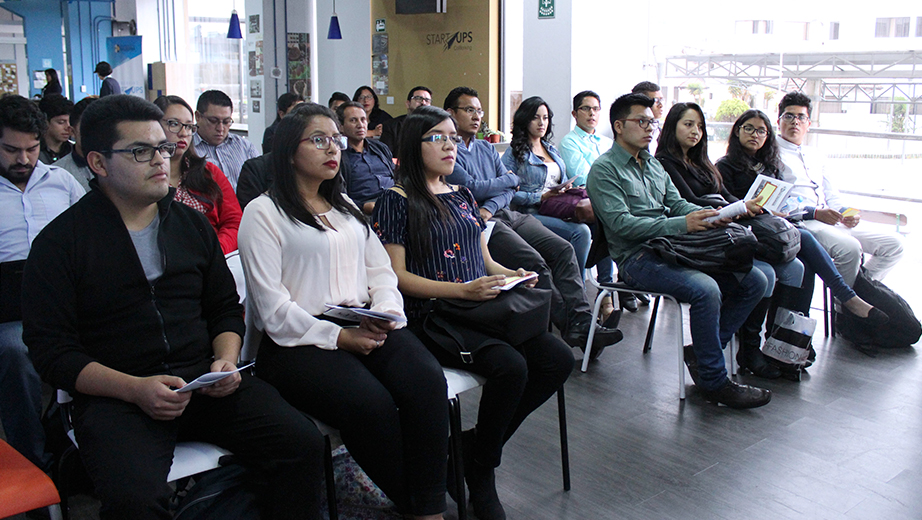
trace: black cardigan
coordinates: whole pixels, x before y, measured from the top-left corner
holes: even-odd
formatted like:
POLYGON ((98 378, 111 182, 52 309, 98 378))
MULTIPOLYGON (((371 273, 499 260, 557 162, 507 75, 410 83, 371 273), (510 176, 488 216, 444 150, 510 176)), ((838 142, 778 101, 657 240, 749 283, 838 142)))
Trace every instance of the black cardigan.
POLYGON ((160 218, 158 242, 164 266, 163 275, 151 285, 147 280, 135 247, 117 209, 92 180, 91 192, 45 227, 34 241, 23 277, 23 337, 38 372, 51 385, 74 393, 77 377, 86 365, 94 361, 121 372, 141 377, 160 374, 176 375, 188 381, 208 371, 213 358, 212 340, 220 333, 231 331, 243 336, 244 328, 241 305, 215 232, 204 215, 173 200, 174 190, 158 203, 160 218))
POLYGON ((706 177, 702 172, 691 172, 685 163, 667 155, 658 155, 657 158, 669 175, 682 197, 688 201, 705 207, 723 205, 734 202, 739 199, 728 192, 725 185, 718 190, 716 180, 706 181, 706 177))

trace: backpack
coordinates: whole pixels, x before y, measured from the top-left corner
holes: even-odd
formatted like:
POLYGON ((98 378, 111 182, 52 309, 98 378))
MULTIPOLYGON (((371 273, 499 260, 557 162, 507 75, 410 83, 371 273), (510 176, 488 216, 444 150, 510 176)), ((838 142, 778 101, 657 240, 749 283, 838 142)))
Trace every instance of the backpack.
POLYGON ((887 314, 890 318, 887 323, 876 327, 865 324, 862 320, 848 313, 838 314, 836 322, 838 334, 857 345, 871 345, 883 348, 903 348, 915 344, 922 336, 922 324, 916 317, 908 303, 892 290, 880 282, 869 278, 865 269, 861 267, 853 288, 859 297, 887 314))
POLYGON ((194 483, 183 492, 177 492, 178 502, 173 518, 175 520, 233 520, 238 519, 259 520, 261 516, 257 498, 259 494, 255 484, 253 472, 238 464, 230 464, 194 476, 194 483))
POLYGON ((643 248, 651 251, 664 260, 672 264, 692 268, 710 275, 721 275, 729 272, 746 273, 752 269, 752 262, 758 242, 752 231, 736 223, 731 223, 724 227, 713 228, 698 232, 652 238, 643 244, 643 248))
POLYGON ((742 223, 749 226, 758 241, 754 257, 770 264, 786 263, 794 259, 800 250, 800 231, 785 219, 769 214, 761 214, 746 220, 742 223))

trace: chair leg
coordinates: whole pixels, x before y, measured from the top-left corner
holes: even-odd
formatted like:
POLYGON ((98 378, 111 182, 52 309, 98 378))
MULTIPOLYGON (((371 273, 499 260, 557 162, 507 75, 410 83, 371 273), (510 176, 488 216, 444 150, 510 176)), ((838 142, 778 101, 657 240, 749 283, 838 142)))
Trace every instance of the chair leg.
POLYGON ((561 450, 561 459, 563 483, 563 489, 568 492, 571 488, 570 477, 569 458, 568 439, 566 415, 565 395, 563 385, 557 392, 561 450))
POLYGON ((460 403, 459 398, 455 397, 448 400, 449 409, 450 429, 449 448, 452 454, 454 465, 452 469, 454 472, 456 485, 455 496, 457 500, 458 516, 459 520, 467 520, 467 499, 465 493, 465 487, 463 461, 461 434, 461 416, 460 403))
POLYGON ((52 520, 63 520, 63 516, 62 511, 60 504, 55 504, 48 507, 49 518, 52 520))
POLYGON ((592 346, 596 330, 595 322, 600 310, 601 302, 605 295, 611 295, 611 290, 601 289, 598 294, 593 307, 592 314, 592 319, 590 323, 590 329, 585 348, 581 368, 581 372, 585 373, 587 370, 591 355, 592 346))
POLYGON ((830 304, 830 336, 835 339, 836 336, 836 321, 835 300, 831 288, 824 284, 824 291, 828 292, 830 304))
POLYGON ((328 510, 330 520, 338 520, 338 508, 336 498, 335 485, 335 481, 333 469, 332 448, 330 436, 326 435, 324 438, 325 442, 325 449, 324 462, 326 482, 328 510))
POLYGON ((673 300, 676 308, 676 317, 677 329, 676 336, 678 356, 679 384, 679 395, 680 401, 685 399, 686 395, 685 382, 685 371, 686 369, 684 361, 684 319, 681 305, 677 300, 673 300))
POLYGON ((658 310, 661 302, 661 296, 657 295, 655 298, 653 307, 644 344, 643 352, 646 353, 650 351, 652 347, 652 343, 658 310))
POLYGON ((825 283, 823 286, 823 304, 824 326, 824 336, 828 338, 830 335, 830 331, 829 312, 830 304, 828 296, 829 294, 827 290, 825 283))

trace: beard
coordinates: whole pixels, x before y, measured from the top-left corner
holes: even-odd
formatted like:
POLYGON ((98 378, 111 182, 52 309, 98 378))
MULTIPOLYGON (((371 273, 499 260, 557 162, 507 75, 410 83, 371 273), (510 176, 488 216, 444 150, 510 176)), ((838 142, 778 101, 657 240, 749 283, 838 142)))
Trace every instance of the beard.
POLYGON ((4 177, 14 184, 22 184, 27 183, 35 167, 35 164, 24 165, 16 164, 8 168, 0 167, 0 176, 4 177))

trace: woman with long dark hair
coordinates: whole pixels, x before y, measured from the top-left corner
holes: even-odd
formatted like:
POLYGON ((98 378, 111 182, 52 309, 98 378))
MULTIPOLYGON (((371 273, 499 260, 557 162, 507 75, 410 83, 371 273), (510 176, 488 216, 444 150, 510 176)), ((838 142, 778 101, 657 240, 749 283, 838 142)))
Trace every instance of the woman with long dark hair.
POLYGON ((174 199, 202 212, 213 226, 218 236, 223 252, 227 254, 237 250, 237 235, 242 213, 233 188, 222 171, 217 167, 197 155, 191 138, 198 126, 193 123, 193 110, 180 96, 159 96, 154 102, 165 114, 161 124, 168 141, 177 143, 177 150, 170 159, 170 185, 176 188, 174 199))
POLYGON ((62 95, 63 90, 56 69, 50 68, 44 71, 46 81, 46 85, 42 89, 42 97, 50 95, 62 95))
MULTIPOLYGON (((387 190, 379 199, 373 214, 374 228, 385 245, 404 295, 409 324, 442 365, 463 369, 487 377, 481 397, 476 428, 464 432, 461 439, 465 460, 463 464, 475 514, 482 520, 505 519, 505 514, 496 492, 494 470, 500 463, 503 446, 527 416, 557 391, 572 371, 573 357, 566 343, 546 331, 547 323, 536 323, 537 335, 516 346, 492 337, 485 343, 465 344, 473 353, 469 364, 423 333, 422 326, 431 298, 451 298, 480 301, 496 298, 506 277, 527 274, 522 268, 514 271, 497 263, 490 255, 483 232, 485 226, 474 198, 467 188, 450 185, 443 180, 453 171, 459 138, 454 122, 448 113, 438 108, 422 106, 407 117, 402 127, 398 149, 397 187, 387 190)), ((456 322, 452 324, 466 340, 470 337, 466 323, 456 322)))
POLYGON ((553 137, 553 112, 542 98, 535 96, 524 100, 514 114, 511 143, 502 156, 503 164, 519 176, 520 183, 511 203, 512 209, 525 213, 531 213, 549 229, 570 242, 574 249, 580 270, 584 270, 591 244, 591 230, 587 224, 574 221, 565 221, 559 218, 538 214, 542 202, 565 192, 567 188, 558 187, 569 179, 565 164, 557 150, 550 142, 553 137))
POLYGON ((359 210, 344 194, 340 163, 346 141, 331 109, 309 102, 299 106, 279 123, 272 150, 273 183, 268 192, 248 203, 240 231, 240 243, 255 328, 263 333, 257 357, 258 375, 276 387, 291 405, 338 429, 353 458, 396 505, 399 512, 421 519, 441 519, 445 506, 448 421, 445 378, 437 361, 408 329, 402 326, 403 302, 387 253, 359 210), (365 317, 356 325, 323 316, 330 305, 365 308, 394 316, 394 321, 365 317))
POLYGON ((362 86, 357 89, 353 95, 352 100, 361 104, 365 110, 368 121, 367 137, 380 137, 383 129, 383 123, 388 120, 392 119, 392 115, 380 108, 379 103, 378 96, 370 86, 362 86))
MULTIPOLYGON (((727 192, 719 172, 709 158, 707 150, 707 133, 704 115, 700 107, 694 103, 677 103, 670 110, 665 119, 657 146, 656 158, 663 166, 684 199, 702 206, 723 207, 740 199, 727 192)), ((740 346, 737 359, 741 368, 749 370, 759 377, 776 378, 782 375, 780 370, 767 362, 760 349, 762 324, 765 320, 776 283, 794 288, 801 287, 804 267, 798 259, 772 265, 757 259, 753 263, 765 276, 768 281, 765 294, 739 330, 740 346)), ((757 201, 745 201, 750 216, 762 213, 757 201)))
MULTIPOLYGON (((761 110, 748 110, 737 119, 732 128, 729 136, 726 155, 716 162, 727 190, 736 197, 744 197, 757 177, 761 174, 780 180, 781 163, 776 139, 771 120, 761 110)), ((879 321, 886 321, 886 315, 860 298, 844 280, 836 268, 830 256, 809 231, 798 227, 801 235, 801 246, 798 257, 806 267, 802 286, 797 288, 780 288, 772 307, 780 306, 808 314, 814 290, 814 275, 819 275, 832 290, 835 297, 847 311, 859 317, 879 321)))

